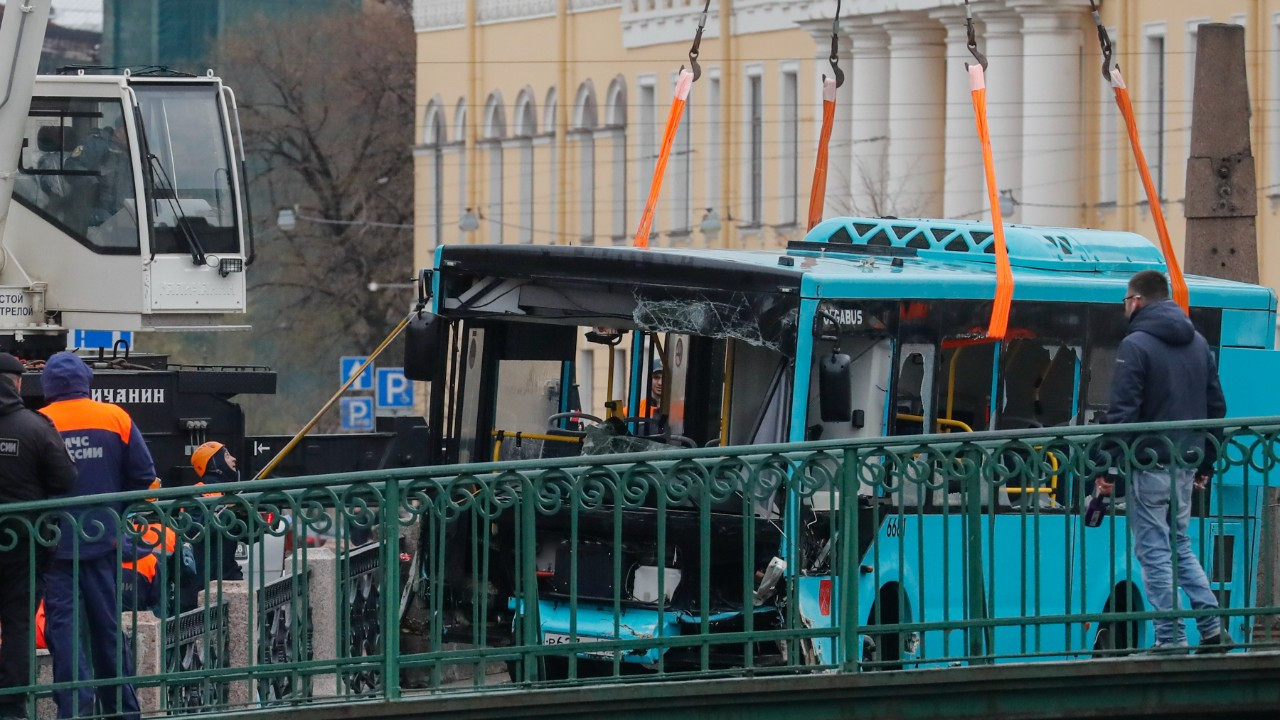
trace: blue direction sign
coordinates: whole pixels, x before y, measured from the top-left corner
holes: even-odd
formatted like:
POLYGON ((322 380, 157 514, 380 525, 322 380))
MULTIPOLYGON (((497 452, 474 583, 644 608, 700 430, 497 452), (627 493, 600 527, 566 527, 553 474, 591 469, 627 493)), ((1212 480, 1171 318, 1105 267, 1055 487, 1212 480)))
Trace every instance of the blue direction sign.
POLYGON ((370 432, 374 431, 374 405, 372 397, 364 396, 362 397, 344 397, 340 399, 341 427, 342 431, 370 432))
POLYGON ((394 368, 379 368, 376 373, 377 381, 376 397, 378 410, 400 411, 413 409, 414 401, 414 384, 404 376, 403 368, 394 368))
MULTIPOLYGON (((340 360, 340 383, 346 383, 363 363, 367 361, 367 356, 342 356, 340 360)), ((355 391, 368 391, 373 390, 373 373, 374 369, 371 364, 348 389, 355 391)))
POLYGON ((133 345, 133 333, 128 331, 75 330, 70 335, 70 349, 83 349, 112 348, 117 341, 124 340, 131 348, 133 345))

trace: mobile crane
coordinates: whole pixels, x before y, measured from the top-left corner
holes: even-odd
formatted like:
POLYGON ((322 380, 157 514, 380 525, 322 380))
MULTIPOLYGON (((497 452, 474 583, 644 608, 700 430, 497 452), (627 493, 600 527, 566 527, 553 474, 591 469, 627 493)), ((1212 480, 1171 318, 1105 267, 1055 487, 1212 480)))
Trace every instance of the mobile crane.
MULTIPOLYGON (((40 361, 66 347, 69 329, 148 331, 238 328, 246 310, 246 268, 253 256, 243 150, 234 92, 211 73, 197 78, 165 72, 102 74, 77 69, 56 76, 40 76, 37 71, 52 0, 16 0, 8 3, 0 30, 0 349, 14 353, 32 368, 22 389, 30 405, 41 404, 40 361)), ((131 354, 126 346, 85 359, 95 367, 95 395, 128 408, 144 431, 163 481, 183 483, 191 447, 214 438, 243 453, 245 428, 242 410, 229 399, 240 393, 275 393, 275 375, 266 369, 171 366, 167 357, 131 354)))

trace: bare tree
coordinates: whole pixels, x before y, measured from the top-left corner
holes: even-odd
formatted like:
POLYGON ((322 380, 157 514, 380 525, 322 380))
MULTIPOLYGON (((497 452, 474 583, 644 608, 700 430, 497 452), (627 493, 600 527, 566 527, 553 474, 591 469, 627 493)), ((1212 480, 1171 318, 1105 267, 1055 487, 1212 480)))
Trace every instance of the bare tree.
POLYGON ((250 170, 258 255, 250 270, 250 333, 192 340, 213 361, 271 365, 280 375, 278 395, 266 402, 245 398, 251 431, 285 432, 297 428, 335 387, 337 356, 371 351, 408 309, 410 295, 404 291, 371 292, 370 282, 407 281, 412 275, 413 164, 410 151, 414 122, 415 41, 408 0, 367 1, 362 10, 342 9, 294 19, 287 25, 261 18, 225 33, 219 47, 219 72, 238 94, 250 170), (299 217, 294 231, 283 232, 275 227, 278 210, 295 207, 299 217))

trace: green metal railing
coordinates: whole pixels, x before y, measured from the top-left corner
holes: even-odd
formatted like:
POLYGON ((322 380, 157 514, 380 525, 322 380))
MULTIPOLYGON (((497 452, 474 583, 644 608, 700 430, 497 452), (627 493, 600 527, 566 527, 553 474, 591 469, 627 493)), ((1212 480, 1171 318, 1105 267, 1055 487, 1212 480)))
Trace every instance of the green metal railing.
MULTIPOLYGON (((134 687, 144 711, 178 714, 361 699, 396 699, 407 693, 502 690, 539 685, 835 671, 843 673, 1123 655, 1151 645, 1153 619, 1219 617, 1241 650, 1271 644, 1277 608, 1274 497, 1280 418, 939 435, 452 466, 261 481, 8 505, 0 510, 0 551, 35 562, 64 539, 80 546, 110 538, 122 627, 134 666, 118 655, 113 672, 82 670, 51 683, 47 656, 33 648, 31 685, 0 694, 32 693, 43 704, 54 690, 93 690, 109 700, 134 687), (1097 528, 1084 522, 1093 479, 1111 468, 1122 492, 1138 471, 1197 467, 1214 456, 1212 479, 1192 495, 1191 541, 1220 600, 1220 609, 1151 611, 1125 519, 1127 491, 1109 503, 1097 528), (140 593, 130 566, 156 556, 155 595, 140 593)), ((75 597, 71 655, 93 658, 93 639, 83 597, 75 597)), ((63 565, 78 576, 88 559, 63 565)))

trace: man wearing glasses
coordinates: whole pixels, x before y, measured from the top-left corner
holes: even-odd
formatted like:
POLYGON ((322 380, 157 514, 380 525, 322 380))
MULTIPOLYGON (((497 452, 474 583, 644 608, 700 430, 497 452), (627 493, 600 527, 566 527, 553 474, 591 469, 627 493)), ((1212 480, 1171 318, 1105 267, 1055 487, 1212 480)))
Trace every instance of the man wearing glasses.
MULTIPOLYGON (((1183 309, 1169 298, 1169 286, 1163 273, 1144 269, 1129 280, 1123 306, 1129 321, 1127 334, 1118 347, 1107 423, 1128 423, 1224 418, 1226 406, 1212 352, 1183 309)), ((1174 610, 1177 586, 1185 590, 1193 609, 1217 609, 1218 601, 1192 548, 1188 530, 1193 485, 1203 486, 1212 475, 1213 447, 1206 447, 1202 433, 1180 437, 1169 436, 1169 442, 1135 440, 1134 458, 1149 469, 1132 469, 1128 484, 1128 515, 1149 604, 1154 611, 1174 610), (1176 530, 1176 574, 1171 538, 1171 523, 1176 530), (1203 455, 1199 469, 1187 467, 1187 460, 1203 455), (1176 448, 1184 457, 1170 458, 1170 446, 1176 448)), ((1152 653, 1185 653, 1188 649, 1183 621, 1166 618, 1154 620, 1156 635, 1152 653)), ((1226 652, 1231 641, 1215 616, 1203 616, 1197 619, 1201 642, 1196 652, 1226 652)), ((1102 476, 1095 480, 1099 494, 1111 494, 1114 485, 1102 476)))

